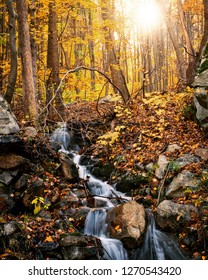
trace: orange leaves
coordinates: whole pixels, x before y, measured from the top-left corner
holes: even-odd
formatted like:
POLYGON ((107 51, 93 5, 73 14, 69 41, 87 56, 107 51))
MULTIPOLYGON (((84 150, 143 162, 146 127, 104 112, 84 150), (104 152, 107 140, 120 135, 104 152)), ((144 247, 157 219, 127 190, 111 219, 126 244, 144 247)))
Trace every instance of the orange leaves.
POLYGON ((46 237, 44 241, 44 242, 48 243, 46 242, 54 242, 53 237, 52 239, 52 235, 51 237, 50 235, 46 237))
POLYGON ((115 229, 117 233, 121 233, 122 231, 121 226, 119 225, 115 226, 114 229, 115 229))

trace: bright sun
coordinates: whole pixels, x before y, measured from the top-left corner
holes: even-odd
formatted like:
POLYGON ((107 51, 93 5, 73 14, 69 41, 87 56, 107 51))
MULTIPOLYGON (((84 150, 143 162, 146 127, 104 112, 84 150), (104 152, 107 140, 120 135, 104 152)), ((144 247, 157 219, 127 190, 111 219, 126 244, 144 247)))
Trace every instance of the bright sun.
POLYGON ((133 24, 134 24, 140 29, 144 32, 148 32, 153 31, 154 28, 159 26, 162 20, 162 15, 160 10, 158 6, 155 1, 156 0, 139 0, 135 1, 133 0, 129 0, 125 2, 129 7, 129 8, 132 12, 132 16, 133 24))

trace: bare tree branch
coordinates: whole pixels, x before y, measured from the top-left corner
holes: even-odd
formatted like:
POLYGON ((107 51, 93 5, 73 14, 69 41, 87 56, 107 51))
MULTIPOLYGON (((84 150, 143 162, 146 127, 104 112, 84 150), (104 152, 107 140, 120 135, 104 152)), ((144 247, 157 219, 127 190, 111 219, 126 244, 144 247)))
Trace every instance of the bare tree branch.
POLYGON ((83 66, 78 66, 78 67, 71 69, 66 72, 61 79, 59 84, 55 92, 53 97, 43 109, 39 115, 39 117, 41 116, 48 107, 54 100, 58 94, 62 85, 62 84, 65 79, 69 74, 77 72, 81 70, 85 70, 94 71, 105 77, 108 82, 117 90, 118 90, 122 97, 122 93, 121 91, 112 81, 105 73, 95 68, 83 66))

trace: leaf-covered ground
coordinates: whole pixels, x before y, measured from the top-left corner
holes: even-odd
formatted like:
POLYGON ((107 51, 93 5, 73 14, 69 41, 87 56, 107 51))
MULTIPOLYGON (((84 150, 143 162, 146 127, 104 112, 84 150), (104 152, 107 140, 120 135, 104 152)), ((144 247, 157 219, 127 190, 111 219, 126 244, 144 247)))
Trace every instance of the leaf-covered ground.
MULTIPOLYGON (((113 118, 108 126, 103 126, 104 130, 97 135, 90 147, 90 152, 96 157, 100 158, 104 163, 108 161, 113 162, 116 172, 112 172, 113 175, 111 179, 117 181, 120 175, 128 173, 138 174, 142 173, 141 169, 137 166, 144 166, 150 163, 156 163, 160 154, 164 154, 170 161, 175 159, 188 153, 193 154, 197 148, 207 148, 208 140, 205 133, 200 126, 195 117, 196 112, 193 103, 193 98, 191 93, 169 93, 163 94, 154 93, 147 94, 145 99, 139 98, 130 102, 126 107, 118 102, 100 104, 101 108, 109 108, 115 113, 113 118), (169 144, 179 144, 180 150, 173 153, 164 152, 169 144)), ((208 180, 207 176, 202 177, 202 170, 206 169, 207 164, 206 160, 188 165, 184 168, 198 175, 201 179, 204 185, 198 192, 187 194, 184 198, 176 199, 175 202, 194 205, 199 207, 201 219, 195 221, 194 229, 198 228, 199 240, 207 239, 208 229, 208 212, 207 208, 208 200, 208 193, 207 188, 208 180)), ((154 208, 157 204, 158 192, 161 181, 152 176, 150 179, 151 194, 148 198, 154 208)), ((85 120, 90 121, 96 106, 92 102, 91 107, 91 113, 85 116, 85 120)), ((184 238, 187 233, 182 231, 179 237, 184 238)), ((193 257, 197 257, 197 247, 193 257)), ((206 254, 203 250, 203 259, 206 254)), ((174 175, 170 173, 170 177, 174 175)))
MULTIPOLYGON (((195 118, 195 110, 192 103, 193 99, 191 93, 169 93, 163 94, 153 93, 146 95, 145 99, 138 98, 131 101, 125 107, 120 101, 90 102, 76 102, 67 106, 67 119, 68 126, 79 140, 83 141, 84 145, 80 152, 100 160, 104 163, 110 161, 114 166, 110 180, 115 183, 123 173, 142 174, 141 165, 144 166, 150 163, 156 163, 160 154, 165 154, 170 161, 187 153, 194 153, 197 147, 207 148, 208 139, 195 118), (164 152, 169 144, 178 144, 181 150, 170 154, 164 152)), ((30 178, 31 182, 40 178, 44 180, 45 201, 49 200, 54 204, 66 195, 66 190, 73 188, 73 184, 65 182, 59 168, 60 164, 57 153, 51 150, 47 140, 40 131, 35 140, 25 139, 26 147, 37 165, 40 163, 40 169, 35 171, 30 178)), ((49 221, 32 214, 23 214, 14 218, 25 226, 27 234, 26 236, 27 242, 40 241, 44 244, 59 240, 60 236, 64 231, 57 230, 54 226, 54 222, 59 215, 59 209, 53 207, 45 208, 46 204, 39 201, 33 201, 35 209, 39 211, 38 207, 48 212, 50 217, 49 221)), ((193 254, 194 258, 207 258, 207 253, 202 245, 203 240, 207 240, 208 230, 208 212, 207 208, 208 200, 208 176, 203 176, 204 187, 195 193, 190 193, 176 202, 187 204, 192 204, 198 207, 200 211, 200 219, 195 221, 194 228, 198 233, 198 239, 193 254)), ((150 174, 149 185, 144 187, 152 188, 150 194, 145 196, 153 210, 157 205, 158 191, 161 181, 155 178, 154 174, 150 174)), ((70 217, 68 232, 75 232, 83 227, 83 216, 78 217, 70 217)), ((187 168, 202 177, 201 170, 206 168, 207 162, 190 164, 187 168)), ((13 216, 8 215, 4 217, 1 215, 2 222, 13 220, 13 216)), ((188 232, 184 230, 178 236, 183 240, 188 232)), ((142 202, 144 197, 135 193, 135 198, 142 202)), ((6 255, 13 254, 7 251, 6 255)), ((64 204, 65 208, 70 206, 64 204)))
MULTIPOLYGON (((120 155, 122 155, 124 159, 123 163, 121 167, 131 168, 138 162, 147 163, 157 161, 158 155, 164 152, 166 148, 169 144, 177 143, 181 147, 180 154, 190 153, 194 152, 197 147, 206 147, 208 142, 205 134, 196 121, 194 116, 195 112, 192 103, 192 96, 188 93, 183 93, 179 94, 175 93, 171 93, 162 95, 157 93, 153 93, 142 100, 140 99, 132 101, 128 107, 124 107, 118 103, 114 109, 117 114, 116 126, 115 130, 119 132, 117 137, 109 150, 111 152, 111 156, 115 158, 120 155)), ((111 138, 111 134, 109 132, 106 136, 106 140, 111 138)), ((100 147, 102 150, 102 145, 100 147)))

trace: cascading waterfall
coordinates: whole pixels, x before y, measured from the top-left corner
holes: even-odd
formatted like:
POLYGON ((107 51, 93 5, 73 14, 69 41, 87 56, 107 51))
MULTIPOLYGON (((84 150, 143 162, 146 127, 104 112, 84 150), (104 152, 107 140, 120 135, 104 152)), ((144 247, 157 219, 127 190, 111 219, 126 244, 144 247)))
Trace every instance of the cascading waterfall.
POLYGON ((99 237, 101 241, 102 245, 104 249, 104 254, 103 259, 123 260, 128 259, 127 253, 122 244, 121 240, 112 239, 108 238, 107 233, 107 226, 105 222, 107 213, 106 212, 107 208, 113 207, 113 204, 105 197, 112 197, 114 196, 113 192, 115 192, 112 187, 105 182, 100 181, 102 180, 97 179, 88 172, 86 167, 80 165, 80 156, 75 154, 73 159, 79 168, 79 174, 80 178, 85 179, 88 177, 88 187, 91 193, 95 196, 95 200, 98 199, 98 200, 102 199, 102 200, 106 201, 106 209, 103 208, 99 209, 94 209, 89 212, 86 218, 84 232, 84 234, 99 237), (96 198, 97 195, 100 198, 96 198))
POLYGON ((143 245, 142 247, 138 249, 137 258, 137 259, 144 260, 180 260, 187 259, 182 252, 179 247, 178 244, 165 233, 157 229, 155 222, 154 216, 151 210, 147 208, 146 212, 148 219, 148 224, 146 233, 143 245))
POLYGON ((70 144, 71 144, 71 137, 69 133, 67 128, 67 124, 66 123, 62 123, 60 127, 55 130, 52 134, 50 138, 50 142, 53 149, 58 150, 63 153, 68 153, 68 149, 70 144))
POLYGON ((100 238, 102 245, 104 249, 104 254, 103 259, 110 260, 108 259, 119 260, 123 260, 128 259, 128 256, 126 250, 124 249, 122 244, 120 240, 112 239, 108 238, 107 235, 107 226, 105 222, 106 218, 106 209, 93 209, 93 210, 89 212, 85 221, 85 225, 84 234, 89 235, 95 236, 100 238))
POLYGON ((106 216, 106 209, 98 209, 94 210, 93 208, 93 210, 89 212, 86 218, 85 223, 84 234, 89 235, 100 237, 105 237, 107 232, 106 231, 106 227, 107 227, 105 222, 106 216))
MULTIPOLYGON (((114 206, 108 198, 119 196, 119 198, 124 195, 116 191, 108 184, 96 178, 87 170, 86 166, 80 165, 81 156, 73 151, 69 151, 67 150, 72 139, 66 129, 66 124, 63 124, 61 127, 54 131, 50 139, 52 146, 62 153, 72 154, 74 163, 77 165, 79 173, 79 177, 83 179, 87 179, 87 185, 92 195, 94 195, 95 200, 103 200, 102 203, 106 207, 92 209, 87 216, 85 222, 84 234, 98 237, 101 241, 104 249, 104 254, 103 259, 123 260, 128 259, 128 255, 126 251, 123 247, 122 242, 116 239, 108 238, 106 219, 106 210, 109 208, 114 206)), ((169 259, 175 260, 188 259, 183 254, 176 241, 172 239, 167 234, 157 229, 156 226, 153 213, 149 210, 147 210, 148 224, 143 246, 138 249, 136 259, 145 260, 162 260, 169 259)), ((125 196, 126 201, 130 199, 125 196)))
POLYGON ((95 177, 89 173, 86 167, 79 164, 81 156, 76 154, 74 154, 74 156, 73 161, 76 163, 79 168, 79 174, 80 178, 85 179, 88 177, 89 178, 88 183, 88 187, 93 195, 98 196, 111 197, 112 195, 113 188, 105 182, 103 182, 95 177))
POLYGON ((101 237, 100 239, 102 243, 102 245, 104 249, 104 254, 103 259, 108 260, 128 260, 128 255, 126 251, 123 246, 121 241, 116 239, 105 238, 101 237))

